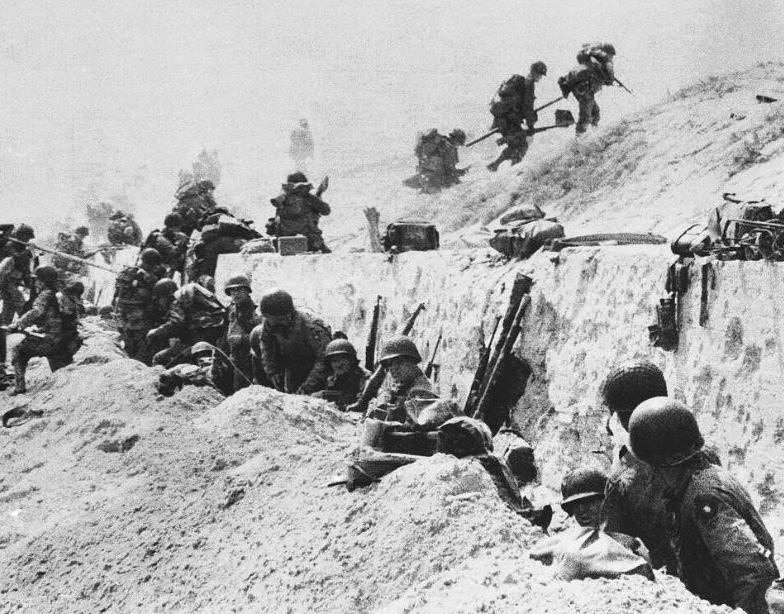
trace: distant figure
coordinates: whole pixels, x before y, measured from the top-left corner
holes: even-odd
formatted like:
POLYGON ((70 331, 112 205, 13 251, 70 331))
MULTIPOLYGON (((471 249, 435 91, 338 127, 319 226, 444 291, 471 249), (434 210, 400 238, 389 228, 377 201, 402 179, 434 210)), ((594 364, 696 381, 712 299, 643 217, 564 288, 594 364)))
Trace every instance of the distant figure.
POLYGON ((579 103, 579 111, 578 120, 575 127, 578 135, 584 133, 589 125, 596 127, 600 120, 600 109, 595 99, 595 95, 600 91, 603 85, 613 85, 615 78, 613 60, 616 53, 614 46, 608 43, 585 44, 577 56, 578 66, 559 79, 558 84, 565 99, 572 92, 579 103))
POLYGON ((503 137, 498 141, 506 146, 497 159, 486 167, 492 172, 496 172, 503 161, 509 160, 512 165, 519 163, 526 154, 528 147, 527 139, 529 130, 533 129, 538 119, 537 113, 534 109, 536 83, 547 74, 547 68, 543 61, 537 61, 531 65, 527 77, 515 74, 502 84, 492 101, 490 109, 494 118, 492 128, 498 130, 503 137), (527 130, 522 127, 524 121, 527 126, 527 130))
POLYGON ((124 245, 140 246, 143 239, 141 229, 134 219, 132 214, 126 214, 121 211, 118 211, 111 215, 107 233, 109 242, 113 245, 117 246, 124 245))
POLYGON ((175 195, 178 201, 171 211, 181 216, 182 222, 180 231, 189 237, 194 230, 201 230, 201 221, 213 213, 217 207, 217 203, 214 197, 215 184, 210 180, 205 179, 200 181, 188 183, 180 186, 175 195))
POLYGON ((306 237, 308 251, 314 252, 331 253, 329 249, 324 242, 321 231, 318 226, 320 217, 330 214, 331 210, 328 204, 320 198, 327 185, 324 181, 315 194, 311 193, 313 186, 302 171, 290 174, 287 178, 287 183, 282 184, 282 193, 270 201, 276 210, 276 216, 267 224, 267 232, 274 237, 302 235, 306 237))
POLYGON ((299 119, 299 127, 294 129, 290 135, 290 142, 289 153, 296 166, 296 170, 307 172, 307 160, 314 158, 314 144, 312 135, 307 119, 299 119))
POLYGON ((419 187, 422 192, 429 193, 437 192, 444 188, 460 183, 459 177, 466 173, 466 169, 458 169, 457 164, 459 160, 458 147, 464 145, 466 140, 466 133, 460 129, 455 129, 447 136, 442 135, 434 128, 428 132, 420 136, 415 148, 415 153, 418 159, 417 174, 410 180, 403 182, 411 187, 419 187))

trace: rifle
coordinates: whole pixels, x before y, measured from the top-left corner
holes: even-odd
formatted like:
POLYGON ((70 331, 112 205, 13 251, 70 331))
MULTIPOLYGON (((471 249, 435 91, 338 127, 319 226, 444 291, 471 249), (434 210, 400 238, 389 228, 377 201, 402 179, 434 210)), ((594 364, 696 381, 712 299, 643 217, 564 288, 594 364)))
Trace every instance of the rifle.
MULTIPOLYGON (((39 339, 46 339, 46 335, 42 333, 32 330, 28 329, 18 331, 14 331, 14 332, 22 334, 26 336, 33 337, 39 339)), ((0 327, 5 333, 9 333, 14 334, 10 331, 8 326, 0 326, 0 327)))
POLYGON ((485 377, 496 333, 502 316, 496 316, 495 324, 488 343, 483 349, 466 401, 464 408, 464 414, 469 416, 473 414, 480 390, 485 377))
POLYGON ((484 420, 495 434, 509 416, 503 416, 504 420, 498 421, 499 416, 488 415, 490 396, 498 383, 502 372, 512 353, 513 348, 520 333, 522 319, 530 302, 530 291, 532 284, 532 279, 518 272, 514 284, 509 307, 504 317, 501 336, 492 362, 492 366, 482 388, 472 417, 484 420))
POLYGON ((7 240, 46 253, 59 256, 72 261, 77 262, 100 269, 116 274, 119 273, 115 269, 103 266, 85 259, 74 256, 50 249, 41 247, 31 242, 25 242, 15 238, 9 237, 7 240))
POLYGON ((368 335, 365 353, 365 367, 368 371, 372 371, 375 365, 375 356, 379 323, 381 300, 382 302, 382 296, 378 295, 373 312, 370 329, 368 335))
MULTIPOLYGON (((359 411, 364 414, 366 413, 370 402, 377 394, 386 376, 387 370, 383 364, 379 364, 367 382, 358 402, 348 407, 346 411, 359 411)), ((424 303, 420 303, 412 314, 408 319, 401 333, 407 336, 411 331, 420 312, 425 309, 424 303)))
POLYGON ((616 83, 631 95, 635 96, 634 95, 633 92, 628 88, 616 77, 614 77, 614 82, 616 83))
POLYGON ((424 372, 426 377, 430 378, 433 372, 434 366, 434 361, 436 356, 442 339, 443 327, 441 327, 435 344, 429 360, 424 372))
MULTIPOLYGON (((482 141, 499 132, 499 129, 495 129, 490 132, 466 144, 465 147, 469 147, 482 141)), ((564 98, 563 96, 559 96, 559 97, 541 106, 534 109, 534 112, 537 112, 546 108, 558 102, 564 98)))

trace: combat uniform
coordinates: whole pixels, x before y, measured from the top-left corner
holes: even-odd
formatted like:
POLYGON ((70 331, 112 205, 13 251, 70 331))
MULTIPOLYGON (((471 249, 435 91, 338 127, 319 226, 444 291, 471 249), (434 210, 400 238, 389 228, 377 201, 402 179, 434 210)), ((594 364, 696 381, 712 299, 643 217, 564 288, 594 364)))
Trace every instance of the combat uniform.
POLYGON ((178 355, 185 354, 189 347, 200 341, 216 345, 225 332, 225 310, 214 294, 196 283, 188 283, 176 291, 165 322, 150 332, 153 338, 162 339, 177 338, 181 344, 157 353, 152 360, 154 364, 166 365, 178 360, 178 355))
POLYGON ((173 209, 173 212, 179 214, 183 219, 182 232, 188 236, 195 230, 200 230, 201 221, 215 211, 217 204, 212 194, 215 187, 211 181, 203 180, 183 188, 176 195, 178 202, 173 209))
POLYGON ((313 394, 313 396, 334 402, 340 409, 344 409, 349 405, 355 403, 361 395, 366 383, 371 374, 357 363, 345 374, 337 375, 333 372, 330 372, 326 379, 326 385, 324 389, 313 394))
POLYGON ((608 479, 603 506, 603 518, 606 523, 606 531, 620 533, 640 538, 649 551, 653 568, 665 567, 668 573, 676 574, 675 556, 670 544, 667 514, 664 506, 663 493, 667 486, 653 468, 639 460, 625 448, 622 448, 617 463, 608 479))
POLYGON ((501 85, 498 92, 491 103, 491 112, 494 118, 492 128, 497 130, 502 136, 501 140, 506 146, 500 157, 487 167, 494 172, 503 160, 510 160, 513 165, 519 163, 527 153, 528 145, 527 140, 528 132, 522 126, 524 121, 527 125, 527 129, 532 129, 539 118, 534 108, 535 96, 535 82, 531 79, 518 75, 514 75, 501 85))
POLYGON ((306 161, 314 156, 314 144, 312 135, 306 122, 300 122, 300 126, 292 131, 290 135, 290 142, 289 153, 297 168, 297 170, 306 171, 306 161))
POLYGON ((85 310, 81 298, 65 292, 60 295, 59 303, 61 322, 61 340, 57 356, 62 358, 62 366, 72 363, 75 354, 83 344, 83 340, 79 334, 78 327, 79 320, 84 314, 85 310))
POLYGON ((169 276, 176 272, 184 272, 185 257, 188 246, 189 240, 188 236, 181 232, 167 228, 162 230, 157 229, 152 231, 145 241, 144 245, 155 249, 160 253, 169 276))
POLYGON ((417 171, 422 191, 427 193, 434 192, 458 183, 463 172, 456 168, 459 159, 457 145, 448 137, 440 134, 435 128, 420 138, 415 149, 418 160, 418 166, 417 171))
POLYGON ((418 400, 422 399, 430 402, 438 398, 433 386, 422 370, 416 367, 417 375, 408 382, 400 382, 393 379, 388 372, 368 412, 368 417, 389 421, 416 423, 420 413, 423 408, 418 400))
POLYGON ((278 236, 285 236, 304 235, 307 239, 308 251, 330 252, 324 242, 321 231, 318 226, 320 217, 329 215, 331 211, 330 206, 319 197, 311 193, 313 185, 308 182, 284 183, 282 194, 270 200, 276 211, 274 234, 278 236))
POLYGON ((31 309, 22 316, 13 326, 13 330, 23 330, 33 325, 37 325, 44 337, 27 336, 14 347, 12 353, 12 362, 15 373, 15 390, 23 393, 26 389, 25 377, 27 365, 31 357, 46 356, 52 372, 68 363, 62 354, 61 342, 62 338, 61 319, 58 301, 55 290, 51 287, 45 287, 37 297, 31 309))
POLYGON ((603 85, 612 85, 615 79, 613 61, 614 53, 608 53, 605 49, 610 46, 603 44, 585 46, 578 54, 577 58, 579 65, 559 81, 565 98, 569 93, 573 93, 578 102, 579 108, 578 118, 575 128, 577 134, 585 133, 588 125, 597 126, 600 120, 600 109, 596 101, 595 96, 601 89, 603 85))
POLYGON ((162 276, 161 271, 157 271, 152 267, 147 268, 143 265, 139 267, 128 267, 118 277, 115 295, 115 313, 118 323, 118 327, 125 350, 129 357, 143 362, 149 365, 152 359, 152 350, 150 344, 146 338, 148 331, 156 325, 156 307, 153 298, 153 289, 156 283, 162 276))
POLYGON ((247 381, 253 381, 254 371, 251 357, 250 340, 250 332, 261 323, 261 318, 256 312, 256 306, 252 299, 248 298, 239 304, 232 302, 228 309, 228 324, 226 338, 231 360, 239 373, 235 369, 233 379, 233 390, 236 391, 249 385, 247 381))
POLYGON ((712 464, 703 453, 688 462, 687 474, 676 487, 664 494, 670 525, 672 547, 676 558, 678 575, 690 591, 715 604, 724 604, 742 609, 751 614, 768 613, 765 592, 779 575, 773 556, 773 542, 747 492, 733 476, 720 467, 712 464))
POLYGON ((142 236, 141 229, 135 221, 121 212, 117 212, 110 217, 110 221, 107 233, 108 239, 111 244, 116 246, 125 245, 140 246, 142 242, 142 236))
POLYGON ((272 331, 265 320, 254 332, 260 328, 260 332, 252 336, 259 339, 259 348, 252 348, 260 358, 261 365, 268 379, 280 390, 291 393, 308 394, 324 389, 327 375, 325 356, 326 347, 331 340, 331 331, 323 321, 303 311, 295 311, 293 325, 287 337, 272 331))

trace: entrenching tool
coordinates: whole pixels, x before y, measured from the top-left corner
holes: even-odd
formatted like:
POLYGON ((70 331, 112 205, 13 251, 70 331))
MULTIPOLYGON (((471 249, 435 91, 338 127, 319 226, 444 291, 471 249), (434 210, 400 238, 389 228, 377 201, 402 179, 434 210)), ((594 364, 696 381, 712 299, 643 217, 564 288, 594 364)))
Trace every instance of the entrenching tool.
MULTIPOLYGON (((499 129, 494 129, 488 133, 466 144, 465 147, 469 147, 482 141, 499 132, 499 129)), ((563 95, 543 105, 534 109, 535 113, 546 108, 564 99, 563 95)))

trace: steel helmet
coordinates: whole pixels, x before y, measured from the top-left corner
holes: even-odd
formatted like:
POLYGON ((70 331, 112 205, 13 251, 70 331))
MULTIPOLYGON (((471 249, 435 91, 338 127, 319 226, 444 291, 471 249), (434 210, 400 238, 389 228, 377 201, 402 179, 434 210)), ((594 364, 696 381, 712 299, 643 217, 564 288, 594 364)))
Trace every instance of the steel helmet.
POLYGON ((449 135, 450 139, 455 140, 458 144, 463 145, 466 141, 466 134, 463 130, 459 128, 455 128, 449 135))
POLYGON ((400 335, 388 340, 383 346, 381 351, 380 362, 384 362, 397 357, 408 357, 414 359, 417 363, 421 361, 421 356, 415 344, 411 338, 406 336, 400 335))
POLYGON ((353 359, 357 359, 357 353, 355 347, 346 339, 339 338, 333 340, 326 346, 325 353, 325 358, 340 355, 346 355, 353 359))
POLYGON ((44 283, 53 284, 57 282, 58 278, 58 274, 57 269, 51 266, 47 265, 39 266, 34 270, 34 277, 44 283))
POLYGON ((308 181, 306 175, 299 171, 288 175, 287 180, 288 184, 305 183, 308 181))
POLYGON ((202 354, 211 354, 213 350, 213 346, 209 343, 205 341, 199 341, 192 346, 190 352, 191 356, 195 357, 202 354))
POLYGON ((167 278, 163 278, 155 283, 153 290, 153 298, 161 298, 171 296, 177 291, 178 287, 174 280, 167 278))
POLYGON ((655 397, 641 403, 634 411, 629 421, 629 439, 632 451, 637 458, 651 465, 665 467, 680 464, 695 455, 705 443, 694 415, 684 404, 666 397, 655 397))
POLYGON ((201 190, 207 190, 205 191, 215 190, 216 186, 215 185, 211 180, 207 179, 198 182, 197 185, 201 190))
POLYGON ((182 216, 178 213, 174 212, 165 216, 164 221, 164 226, 168 228, 172 227, 174 228, 178 228, 182 226, 183 222, 182 216))
POLYGON ((251 288, 251 284, 250 280, 247 275, 241 274, 235 274, 230 276, 227 280, 224 285, 224 292, 228 295, 230 290, 237 288, 246 287, 250 292, 251 288))
POLYGON ((294 306, 292 296, 287 292, 281 289, 274 289, 265 293, 260 300, 259 308, 262 315, 267 316, 283 316, 291 314, 294 310, 294 306))
POLYGON ((89 236, 90 233, 88 228, 85 226, 80 226, 75 229, 74 233, 79 236, 84 237, 89 236))
POLYGON ((13 230, 11 234, 12 237, 22 241, 29 241, 35 237, 33 228, 28 225, 23 223, 13 230))
POLYGON ((607 483, 607 476, 603 471, 593 468, 578 468, 567 473, 563 478, 561 484, 561 491, 563 499, 561 505, 565 510, 571 504, 581 500, 596 497, 604 497, 605 490, 607 483))
POLYGON ((613 414, 617 412, 622 425, 628 430, 628 421, 633 410, 641 403, 653 397, 667 396, 668 392, 663 373, 655 364, 647 360, 636 360, 622 363, 615 367, 607 376, 602 385, 601 392, 604 403, 613 414))
POLYGON ((141 251, 140 259, 142 263, 147 266, 160 266, 163 262, 161 255, 156 249, 152 248, 146 248, 141 251))
POLYGON ((536 61, 531 65, 530 70, 532 73, 541 75, 546 77, 547 73, 547 67, 545 63, 541 61, 536 61))
POLYGON ((439 435, 439 451, 460 457, 485 454, 493 451, 493 440, 491 430, 484 421, 464 416, 457 416, 445 421, 438 427, 439 435))
POLYGON ((84 292, 85 288, 83 283, 77 280, 68 283, 64 288, 64 293, 69 294, 73 296, 81 296, 84 292))

